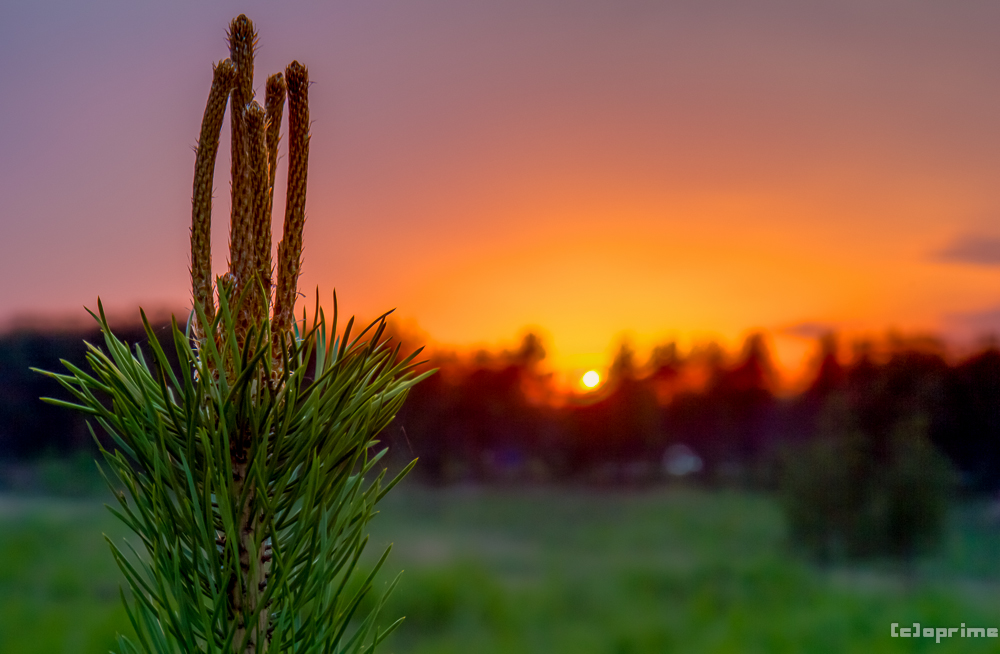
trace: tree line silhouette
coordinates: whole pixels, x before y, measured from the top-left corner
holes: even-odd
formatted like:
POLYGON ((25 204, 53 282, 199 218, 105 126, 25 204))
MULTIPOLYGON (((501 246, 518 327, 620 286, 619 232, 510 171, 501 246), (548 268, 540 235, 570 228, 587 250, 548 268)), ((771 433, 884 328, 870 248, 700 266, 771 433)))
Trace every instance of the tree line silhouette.
POLYGON ((802 445, 818 438, 860 437, 870 444, 874 458, 887 457, 901 425, 924 424, 931 443, 952 462, 965 489, 982 492, 1000 489, 1000 350, 991 345, 953 361, 933 339, 889 337, 880 342, 856 342, 850 355, 844 356, 833 333, 817 340, 817 355, 804 390, 791 395, 778 392, 777 377, 764 334, 751 334, 735 357, 711 342, 682 355, 675 343, 656 347, 647 363, 640 365, 627 343, 618 350, 602 390, 547 401, 556 394, 540 365, 545 353, 538 338, 529 333, 518 350, 492 354, 482 353, 463 363, 455 356, 430 359, 442 371, 416 388, 386 436, 399 457, 420 456, 418 474, 437 484, 465 480, 515 481, 532 479, 630 483, 654 481, 668 476, 671 452, 693 452, 699 459, 697 475, 706 480, 775 485, 780 465, 802 445))
MULTIPOLYGON (((713 343, 682 353, 675 343, 656 347, 648 361, 640 363, 629 344, 622 344, 599 391, 563 394, 544 367, 545 350, 541 338, 528 333, 516 349, 462 356, 446 352, 430 353, 427 364, 440 371, 414 388, 396 419, 382 435, 394 462, 420 457, 415 473, 430 483, 559 481, 625 484, 652 482, 670 476, 669 456, 679 451, 690 452, 699 462, 695 475, 710 482, 735 478, 749 483, 770 484, 782 453, 818 437, 850 433, 863 435, 875 456, 888 449, 899 424, 919 418, 934 446, 953 463, 966 490, 989 491, 1000 489, 1000 351, 992 344, 962 358, 950 358, 938 342, 889 336, 877 342, 856 343, 847 357, 832 333, 817 340, 817 355, 805 389, 793 395, 778 394, 777 379, 765 335, 752 333, 735 356, 713 343)), ((82 418, 76 413, 39 402, 39 396, 65 397, 62 388, 29 368, 60 369, 60 358, 84 368, 85 341, 101 344, 97 331, 48 332, 23 329, 0 336, 0 459, 28 459, 49 454, 63 454, 95 447, 82 418)), ((118 328, 120 337, 131 343, 144 343, 145 335, 139 326, 118 328)), ((405 353, 407 336, 396 332, 405 353)), ((157 333, 169 334, 169 325, 157 326, 157 333)))

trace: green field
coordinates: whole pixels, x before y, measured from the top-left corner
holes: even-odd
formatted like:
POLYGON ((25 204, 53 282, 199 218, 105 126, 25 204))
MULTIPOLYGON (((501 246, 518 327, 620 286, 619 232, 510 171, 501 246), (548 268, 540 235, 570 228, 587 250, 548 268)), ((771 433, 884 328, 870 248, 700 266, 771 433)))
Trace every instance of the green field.
MULTIPOLYGON (((407 615, 407 620, 381 652, 475 653, 803 652, 998 652, 1000 639, 891 639, 891 622, 939 627, 1000 626, 1000 529, 983 505, 967 504, 955 511, 945 551, 907 575, 888 564, 818 569, 788 551, 777 506, 767 497, 739 492, 675 489, 635 492, 556 489, 511 490, 466 488, 435 490, 410 485, 391 494, 373 527, 371 550, 395 541, 390 565, 405 572, 386 615, 407 615)), ((100 534, 121 538, 126 532, 103 510, 100 499, 67 499, 0 494, 0 654, 106 653, 128 622, 118 600, 118 574, 100 534)))

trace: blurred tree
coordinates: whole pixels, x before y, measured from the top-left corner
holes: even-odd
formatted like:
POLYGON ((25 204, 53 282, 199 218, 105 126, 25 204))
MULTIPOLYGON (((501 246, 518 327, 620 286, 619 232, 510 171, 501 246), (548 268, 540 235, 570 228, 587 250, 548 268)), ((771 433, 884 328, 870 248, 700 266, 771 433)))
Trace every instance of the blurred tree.
POLYGON ((608 383, 619 383, 635 379, 638 372, 635 360, 635 351, 631 343, 627 340, 623 340, 620 344, 618 349, 613 359, 612 364, 609 370, 608 379, 608 383))
POLYGON ((973 356, 955 367, 947 377, 932 427, 933 441, 963 470, 966 487, 975 490, 994 490, 1000 487, 1000 350, 990 348, 973 356))
POLYGON ((838 357, 839 344, 836 335, 831 332, 819 337, 819 351, 815 365, 815 376, 812 382, 804 393, 804 399, 811 400, 822 400, 834 392, 841 390, 845 382, 845 370, 838 357))
POLYGON ((822 436, 793 447, 786 452, 781 479, 780 496, 792 541, 817 560, 828 561, 846 558, 892 557, 911 563, 916 555, 938 546, 944 529, 947 504, 955 479, 949 463, 929 442, 926 419, 919 415, 908 416, 894 426, 884 452, 879 442, 857 427, 844 396, 834 396, 828 404, 822 422, 822 436))
POLYGON ((775 405, 773 392, 776 385, 776 376, 764 335, 755 332, 746 339, 740 359, 735 366, 720 371, 707 393, 714 407, 716 426, 717 449, 716 457, 731 463, 748 464, 762 450, 769 435, 775 405))

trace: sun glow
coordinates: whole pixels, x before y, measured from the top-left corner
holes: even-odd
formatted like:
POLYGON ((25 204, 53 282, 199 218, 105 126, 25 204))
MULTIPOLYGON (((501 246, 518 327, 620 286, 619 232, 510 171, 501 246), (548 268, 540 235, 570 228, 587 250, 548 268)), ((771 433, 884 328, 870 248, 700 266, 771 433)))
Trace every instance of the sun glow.
POLYGON ((595 370, 590 370, 583 375, 581 380, 584 386, 588 388, 595 388, 600 382, 600 375, 595 370))

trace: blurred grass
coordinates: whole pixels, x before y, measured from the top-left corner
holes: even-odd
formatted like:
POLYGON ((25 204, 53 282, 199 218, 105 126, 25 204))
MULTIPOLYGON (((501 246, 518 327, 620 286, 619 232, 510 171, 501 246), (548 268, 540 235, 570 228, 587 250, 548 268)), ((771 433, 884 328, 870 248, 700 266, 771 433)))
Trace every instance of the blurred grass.
POLYGON ((0 495, 0 648, 0 652, 14 654, 61 654, 106 653, 114 646, 115 631, 124 629, 128 621, 119 599, 119 574, 101 532, 120 539, 126 532, 103 507, 99 500, 0 495))
MULTIPOLYGON (((999 640, 891 639, 889 624, 1000 626, 1000 533, 983 504, 966 504, 954 513, 945 552, 907 572, 889 563, 818 569, 787 551, 780 514, 770 498, 747 493, 682 489, 629 492, 559 489, 508 490, 467 488, 433 489, 407 485, 390 494, 373 526, 370 557, 391 541, 396 542, 385 579, 403 568, 404 575, 387 608, 386 617, 407 615, 406 622, 381 650, 386 653, 531 652, 603 653, 680 652, 1000 652, 999 640)), ((100 499, 76 499, 5 494, 0 503, 0 653, 104 653, 113 647, 114 632, 128 627, 117 593, 118 574, 100 533, 121 539, 125 532, 101 506, 100 499)))

